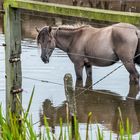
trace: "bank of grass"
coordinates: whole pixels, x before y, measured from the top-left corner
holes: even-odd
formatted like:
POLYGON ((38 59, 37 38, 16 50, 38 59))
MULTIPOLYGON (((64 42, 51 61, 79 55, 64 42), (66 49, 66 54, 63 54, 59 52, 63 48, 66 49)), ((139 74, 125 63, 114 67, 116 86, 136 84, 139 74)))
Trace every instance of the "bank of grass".
MULTIPOLYGON (((9 120, 6 119, 2 113, 2 108, 0 105, 0 140, 81 140, 81 137, 79 131, 79 126, 78 121, 74 115, 73 121, 74 119, 73 127, 72 125, 70 121, 71 120, 67 120, 67 132, 66 129, 63 129, 63 122, 61 118, 60 119, 60 132, 59 137, 58 135, 56 139, 55 135, 49 130, 51 130, 49 126, 48 122, 45 116, 44 117, 44 121, 45 131, 39 133, 38 135, 35 131, 33 125, 32 118, 28 116, 28 115, 32 101, 34 92, 34 88, 29 102, 29 104, 27 109, 25 112, 22 108, 22 116, 21 116, 17 118, 17 116, 16 114, 12 114, 9 110, 9 120)), ((125 128, 124 126, 121 115, 121 111, 119 109, 120 115, 120 121, 121 119, 119 126, 119 140, 132 140, 132 129, 130 125, 130 123, 128 119, 126 120, 126 124, 125 128)), ((90 140, 89 137, 89 130, 92 114, 93 113, 89 113, 87 118, 86 131, 86 136, 85 140, 90 140)), ((102 131, 101 131, 99 127, 97 127, 97 140, 104 140, 104 135, 102 131)), ((110 138, 109 136, 108 140, 113 140, 112 138, 112 134, 110 131, 110 138)))

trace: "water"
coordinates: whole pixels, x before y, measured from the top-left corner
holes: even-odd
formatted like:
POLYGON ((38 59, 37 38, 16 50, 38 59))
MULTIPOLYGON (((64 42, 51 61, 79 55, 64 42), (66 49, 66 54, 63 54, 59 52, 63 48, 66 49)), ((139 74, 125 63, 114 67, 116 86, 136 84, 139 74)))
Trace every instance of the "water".
MULTIPOLYGON (((22 83, 23 93, 23 106, 25 110, 28 104, 33 87, 35 86, 35 92, 31 108, 30 113, 33 117, 33 122, 37 124, 33 125, 38 132, 38 126, 43 124, 41 118, 44 113, 50 118, 50 122, 57 125, 56 129, 56 133, 59 133, 58 121, 60 116, 62 117, 65 123, 65 103, 66 99, 64 89, 64 82, 63 78, 66 73, 71 73, 73 77, 74 84, 75 86, 75 74, 73 65, 65 53, 57 49, 54 51, 49 64, 45 64, 41 61, 40 56, 40 50, 38 49, 34 40, 26 39, 22 42, 22 71, 23 79, 22 83), (46 80, 50 82, 42 82, 38 80, 46 80)), ((139 109, 140 103, 136 88, 133 86, 129 86, 129 77, 128 73, 124 67, 122 67, 116 71, 112 74, 99 83, 93 87, 95 91, 90 91, 85 94, 83 93, 76 97, 76 101, 78 118, 80 123, 80 131, 83 139, 84 139, 86 126, 85 124, 87 120, 87 114, 92 111, 93 117, 92 122, 94 122, 91 127, 95 134, 92 134, 92 138, 95 139, 97 130, 97 123, 104 132, 104 134, 107 140, 110 134, 110 130, 114 132, 113 135, 113 139, 117 138, 119 116, 118 113, 118 107, 120 107, 122 112, 123 119, 129 118, 133 125, 133 134, 134 140, 138 138, 140 127, 140 114, 139 109), (127 98, 128 93, 133 99, 127 98), (133 100, 136 98, 138 100, 133 100)), ((4 37, 1 33, 0 38, 0 87, 0 102, 1 102, 5 112, 5 74, 4 51, 4 47, 2 47, 2 43, 4 43, 4 37)), ((112 66, 102 68, 93 66, 93 76, 92 78, 94 83, 107 74, 120 65, 120 62, 112 66)), ((85 71, 84 73, 84 83, 85 81, 85 71)), ((140 68, 137 67, 137 68, 140 73, 140 68)), ((77 91, 78 95, 81 91, 77 91)))

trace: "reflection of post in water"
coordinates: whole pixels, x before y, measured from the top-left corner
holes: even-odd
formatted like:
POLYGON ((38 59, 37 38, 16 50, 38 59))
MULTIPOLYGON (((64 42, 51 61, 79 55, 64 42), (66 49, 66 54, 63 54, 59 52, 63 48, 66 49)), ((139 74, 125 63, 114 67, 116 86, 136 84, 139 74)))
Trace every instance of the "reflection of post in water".
POLYGON ((50 122, 55 122, 58 126, 60 117, 63 119, 63 123, 67 122, 66 121, 66 102, 69 102, 69 110, 73 116, 76 113, 78 120, 79 123, 86 123, 87 121, 87 116, 89 112, 92 112, 93 116, 91 120, 92 123, 96 122, 97 123, 102 124, 106 129, 111 130, 115 133, 119 133, 119 128, 120 116, 118 110, 118 108, 120 108, 125 128, 126 126, 126 119, 128 118, 131 124, 133 125, 132 130, 132 134, 139 132, 140 128, 140 100, 135 100, 136 97, 139 91, 139 90, 138 86, 134 84, 130 84, 129 91, 128 95, 125 100, 119 94, 105 90, 90 90, 85 91, 85 89, 81 87, 82 88, 75 88, 75 92, 73 92, 71 76, 69 74, 68 78, 71 79, 66 85, 66 80, 65 83, 65 88, 67 101, 64 101, 62 105, 57 107, 54 107, 50 100, 47 99, 43 104, 43 114, 48 116, 46 117, 51 119, 47 120, 50 122), (55 113, 55 117, 53 117, 54 115, 55 113), (56 120, 51 120, 54 119, 56 120))
POLYGON ((65 91, 66 99, 68 103, 68 108, 70 109, 68 109, 70 114, 71 122, 72 126, 71 124, 72 130, 72 139, 74 139, 75 135, 75 124, 74 120, 77 113, 76 111, 76 107, 75 94, 73 88, 73 83, 71 74, 66 74, 64 78, 65 91))

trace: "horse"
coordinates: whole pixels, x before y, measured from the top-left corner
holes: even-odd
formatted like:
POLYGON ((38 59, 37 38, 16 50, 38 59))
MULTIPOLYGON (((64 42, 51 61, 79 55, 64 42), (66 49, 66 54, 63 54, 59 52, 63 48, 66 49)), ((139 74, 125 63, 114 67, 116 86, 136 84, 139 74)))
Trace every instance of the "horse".
POLYGON ((37 29, 38 33, 37 38, 37 44, 41 46, 41 58, 44 63, 49 63, 49 59, 52 53, 55 48, 58 48, 62 50, 67 53, 71 61, 73 62, 75 70, 77 80, 82 80, 83 76, 83 68, 85 67, 87 78, 91 79, 92 77, 92 65, 103 67, 112 65, 120 60, 123 64, 130 75, 130 82, 133 83, 138 84, 139 82, 139 74, 135 66, 135 64, 136 64, 140 65, 140 33, 139 29, 135 26, 131 24, 125 23, 118 23, 106 27, 100 28, 95 28, 89 25, 72 26, 64 25, 56 27, 46 26, 44 27, 40 30, 37 29))

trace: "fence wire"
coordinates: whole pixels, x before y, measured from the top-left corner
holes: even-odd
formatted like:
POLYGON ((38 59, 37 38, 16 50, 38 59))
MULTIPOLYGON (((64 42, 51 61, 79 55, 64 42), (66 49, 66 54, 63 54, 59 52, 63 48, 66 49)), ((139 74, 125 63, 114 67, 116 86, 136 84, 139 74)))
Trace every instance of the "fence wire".
MULTIPOLYGON (((98 80, 94 83, 88 87, 87 88, 79 87, 77 87, 76 85, 75 90, 78 89, 84 90, 82 91, 74 97, 76 97, 76 98, 82 94, 83 93, 87 91, 94 91, 90 89, 92 88, 92 87, 98 84, 109 76, 123 66, 123 64, 120 65, 116 68, 114 69, 110 72, 98 80)), ((29 80, 33 80, 45 83, 49 83, 59 85, 64 87, 64 84, 59 83, 57 82, 53 82, 51 81, 38 79, 24 76, 21 77, 29 80)), ((134 59, 139 56, 140 56, 140 54, 139 54, 135 56, 134 59)), ((129 98, 134 99, 132 97, 129 98)), ((20 77, 22 76, 17 76, 20 77)))
MULTIPOLYGON (((102 81, 116 71, 124 65, 122 64, 118 66, 118 67, 114 69, 110 72, 104 76, 94 83, 87 88, 81 87, 76 86, 75 89, 76 91, 77 89, 84 90, 81 92, 77 95, 75 96, 77 97, 83 93, 87 91, 94 91, 90 89, 92 87, 96 85, 102 81)), ((21 77, 25 79, 32 80, 40 82, 53 84, 57 85, 62 86, 64 87, 65 85, 61 83, 49 81, 47 80, 43 80, 29 77, 23 76, 19 76, 18 74, 18 77, 21 77)), ((73 88, 73 87, 74 86, 70 87, 73 88)))

